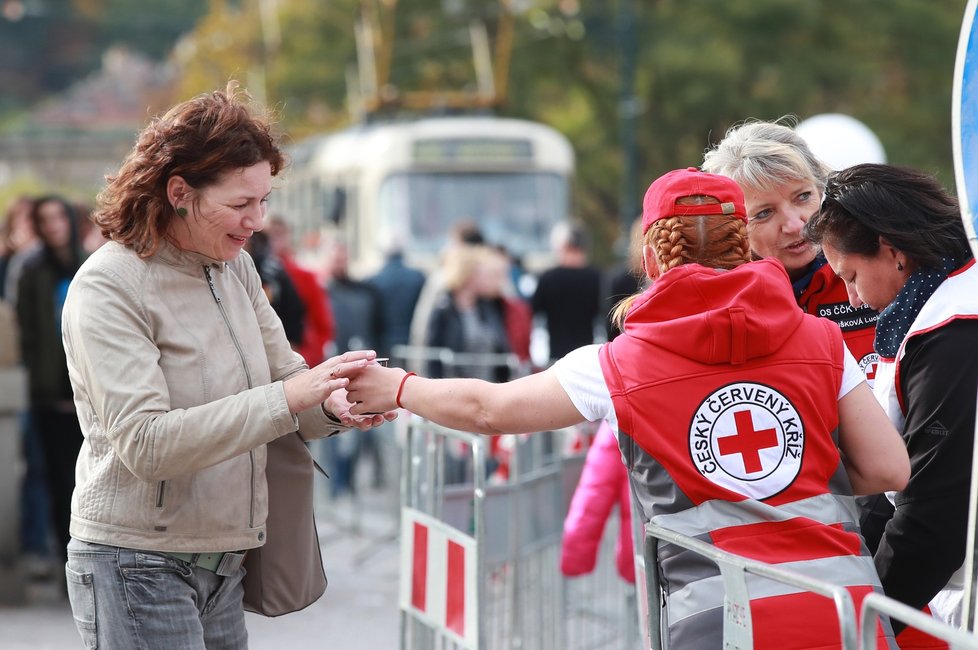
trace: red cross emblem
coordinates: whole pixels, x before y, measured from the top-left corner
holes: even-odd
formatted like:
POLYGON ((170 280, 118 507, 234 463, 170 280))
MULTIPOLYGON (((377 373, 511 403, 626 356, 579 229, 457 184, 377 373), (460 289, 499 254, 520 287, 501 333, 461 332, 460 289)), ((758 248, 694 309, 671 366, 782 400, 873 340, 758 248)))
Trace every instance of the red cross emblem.
POLYGON ((761 471, 762 465, 759 454, 759 450, 778 446, 777 432, 774 428, 755 430, 750 409, 734 412, 735 423, 737 434, 718 438, 717 442, 720 455, 731 455, 737 453, 741 454, 746 472, 751 473, 761 471))

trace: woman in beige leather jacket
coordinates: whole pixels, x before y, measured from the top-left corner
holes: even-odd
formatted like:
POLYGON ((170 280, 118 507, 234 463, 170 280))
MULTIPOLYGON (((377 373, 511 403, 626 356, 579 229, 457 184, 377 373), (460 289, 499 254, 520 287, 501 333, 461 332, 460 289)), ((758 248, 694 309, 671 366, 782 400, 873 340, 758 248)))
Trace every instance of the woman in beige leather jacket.
POLYGON ((323 437, 349 426, 365 428, 384 422, 385 415, 353 416, 340 374, 374 359, 373 351, 350 352, 309 369, 291 347, 267 299, 250 256, 240 253, 251 235, 263 227, 267 200, 284 159, 266 118, 251 109, 233 82, 226 92, 212 92, 178 105, 143 129, 132 151, 101 193, 95 221, 109 241, 85 262, 69 289, 63 315, 63 334, 74 398, 85 440, 78 459, 68 547, 67 582, 74 618, 88 648, 246 648, 241 561, 246 551, 264 545, 268 495, 265 473, 266 444, 299 429, 304 439, 323 437))

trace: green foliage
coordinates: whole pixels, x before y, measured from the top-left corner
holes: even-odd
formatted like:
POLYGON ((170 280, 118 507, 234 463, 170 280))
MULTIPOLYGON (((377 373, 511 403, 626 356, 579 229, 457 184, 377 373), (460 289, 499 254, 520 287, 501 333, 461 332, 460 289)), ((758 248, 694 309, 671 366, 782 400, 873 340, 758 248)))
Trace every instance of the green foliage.
POLYGON ((0 95, 0 116, 22 110, 46 96, 60 91, 99 68, 102 52, 114 45, 123 45, 157 60, 164 58, 179 35, 190 29, 208 7, 199 0, 168 0, 164 2, 146 2, 142 0, 60 0, 44 2, 24 2, 27 11, 15 20, 0 14, 0 85, 4 90, 0 95))
MULTIPOLYGON (((775 119, 792 113, 802 119, 823 112, 845 112, 868 124, 882 140, 890 162, 927 169, 953 188, 950 103, 955 52, 965 0, 922 2, 918 0, 752 0, 748 2, 721 2, 717 0, 650 0, 638 4, 635 28, 638 47, 636 92, 639 113, 635 135, 641 188, 669 169, 701 164, 704 151, 721 139, 728 128, 748 118, 775 119)), ((513 67, 510 112, 551 123, 571 137, 578 155, 577 208, 599 230, 616 222, 623 169, 619 113, 621 34, 614 22, 616 5, 581 4, 588 35, 581 41, 551 36, 524 24, 516 49, 520 64, 513 67)))
POLYGON ((175 40, 195 23, 206 11, 208 5, 200 0, 167 0, 163 2, 147 2, 143 0, 72 0, 77 12, 96 26, 98 44, 123 44, 154 59, 163 59, 169 52, 175 40))

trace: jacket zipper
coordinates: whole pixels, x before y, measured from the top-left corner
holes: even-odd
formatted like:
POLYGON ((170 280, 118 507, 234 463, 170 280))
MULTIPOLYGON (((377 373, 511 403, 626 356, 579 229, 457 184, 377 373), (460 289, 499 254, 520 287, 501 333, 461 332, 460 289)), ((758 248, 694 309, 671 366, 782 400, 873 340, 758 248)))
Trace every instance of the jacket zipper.
MULTIPOLYGON (((227 327, 233 343, 240 359, 245 373, 247 384, 249 389, 253 388, 252 378, 242 350, 223 305, 222 300, 218 293, 212 277, 210 266, 203 266, 204 274, 210 290, 227 327)), ((254 527, 255 500, 255 478, 256 472, 255 453, 253 449, 249 453, 251 471, 249 527, 254 527)))

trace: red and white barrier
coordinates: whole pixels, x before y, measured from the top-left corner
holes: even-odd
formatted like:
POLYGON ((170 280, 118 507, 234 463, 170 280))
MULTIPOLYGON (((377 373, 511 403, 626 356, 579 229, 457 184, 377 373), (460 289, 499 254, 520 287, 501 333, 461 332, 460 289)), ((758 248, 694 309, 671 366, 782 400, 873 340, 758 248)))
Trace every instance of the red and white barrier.
POLYGON ((403 508, 402 513, 400 606, 403 611, 409 611, 433 627, 443 631, 455 641, 467 648, 476 648, 478 644, 478 605, 476 539, 412 508, 403 508))

